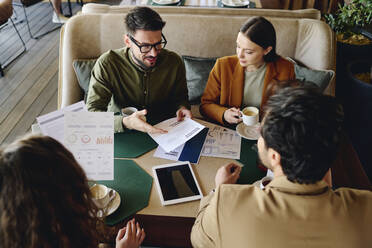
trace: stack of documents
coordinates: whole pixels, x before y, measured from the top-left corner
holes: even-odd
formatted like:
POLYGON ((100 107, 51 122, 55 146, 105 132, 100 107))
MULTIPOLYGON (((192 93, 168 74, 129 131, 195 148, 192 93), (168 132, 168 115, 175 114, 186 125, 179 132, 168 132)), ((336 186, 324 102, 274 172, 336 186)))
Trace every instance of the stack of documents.
POLYGON ((164 134, 149 134, 159 145, 154 155, 156 157, 158 157, 172 160, 185 161, 189 161, 192 163, 198 163, 199 159, 208 131, 204 126, 195 121, 191 119, 187 118, 181 121, 177 121, 177 118, 172 118, 155 125, 155 127, 168 131, 168 133, 164 134))
POLYGON ((159 145, 154 154, 155 157, 178 161, 189 161, 192 163, 198 163, 200 156, 217 157, 235 159, 240 159, 241 143, 241 137, 233 130, 217 125, 208 122, 198 121, 204 124, 199 123, 190 119, 185 119, 184 121, 178 122, 176 118, 172 118, 154 126, 168 131, 168 134, 149 134, 159 145))

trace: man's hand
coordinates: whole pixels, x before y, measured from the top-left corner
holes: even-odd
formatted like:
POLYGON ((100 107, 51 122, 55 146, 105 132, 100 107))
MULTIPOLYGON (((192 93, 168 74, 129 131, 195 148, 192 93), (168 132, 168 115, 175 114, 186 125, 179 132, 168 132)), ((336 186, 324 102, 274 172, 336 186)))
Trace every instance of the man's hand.
POLYGON ((144 132, 149 133, 167 133, 167 131, 162 129, 156 128, 147 123, 144 118, 147 113, 147 109, 143 109, 145 110, 138 111, 128 116, 124 117, 122 121, 124 126, 129 129, 133 129, 144 132))
POLYGON ((145 233, 143 227, 142 230, 137 222, 136 224, 134 219, 133 219, 128 222, 127 223, 126 227, 120 229, 117 235, 116 240, 116 248, 138 248, 143 241, 145 237, 145 233))
POLYGON ((241 169, 241 167, 233 163, 229 163, 231 164, 228 164, 219 168, 216 174, 215 181, 215 183, 216 189, 219 185, 224 184, 235 184, 238 179, 240 175, 241 169))
POLYGON ((228 122, 230 124, 236 124, 242 121, 241 116, 240 110, 238 108, 232 107, 234 108, 227 109, 224 113, 223 115, 226 122, 228 122))
POLYGON ((185 107, 182 107, 176 112, 177 120, 178 121, 184 120, 182 119, 186 117, 188 118, 192 118, 192 114, 190 110, 185 107))

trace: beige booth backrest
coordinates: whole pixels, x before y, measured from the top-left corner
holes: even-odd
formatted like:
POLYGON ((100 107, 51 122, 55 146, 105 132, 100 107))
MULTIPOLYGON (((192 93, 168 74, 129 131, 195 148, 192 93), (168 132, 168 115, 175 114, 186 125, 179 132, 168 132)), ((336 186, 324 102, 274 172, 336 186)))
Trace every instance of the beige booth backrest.
MULTIPOLYGON (((212 7, 208 8, 202 7, 189 7, 167 6, 152 6, 150 7, 160 14, 172 14, 181 15, 185 14, 204 15, 229 16, 227 15, 236 16, 240 15, 245 16, 254 16, 252 15, 261 16, 272 17, 295 18, 302 18, 315 19, 320 20, 321 16, 321 11, 314 9, 286 10, 253 8, 249 9, 235 8, 222 8, 212 7)), ((82 11, 83 14, 101 13, 102 14, 120 14, 127 13, 134 6, 118 5, 110 5, 104 4, 88 3, 83 6, 82 11)))
MULTIPOLYGON (((61 31, 59 93, 59 107, 67 106, 82 99, 82 92, 79 87, 72 65, 73 60, 80 59, 96 58, 108 50, 123 47, 123 36, 126 32, 124 22, 125 14, 83 14, 70 19, 61 31)), ((198 57, 219 57, 234 54, 237 34, 242 23, 247 20, 249 16, 225 16, 184 14, 186 15, 162 14, 162 18, 167 22, 163 32, 168 41, 167 48, 176 52, 181 55, 186 55, 198 57)), ((314 69, 335 69, 334 36, 328 25, 318 20, 305 19, 273 18, 268 18, 273 24, 277 33, 277 52, 284 57, 291 57, 314 69)), ((333 84, 327 91, 334 92, 333 84)))

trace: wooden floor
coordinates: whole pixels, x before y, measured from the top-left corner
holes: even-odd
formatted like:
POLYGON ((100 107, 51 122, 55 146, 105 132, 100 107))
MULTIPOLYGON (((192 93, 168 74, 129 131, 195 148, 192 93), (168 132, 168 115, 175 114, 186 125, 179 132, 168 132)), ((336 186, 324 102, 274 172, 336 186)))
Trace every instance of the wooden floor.
MULTIPOLYGON (((59 32, 60 28, 52 32, 37 40, 30 38, 25 21, 15 25, 26 44, 27 50, 24 54, 11 64, 4 70, 5 76, 0 79, 0 144, 5 144, 11 142, 17 137, 23 135, 29 131, 37 116, 50 112, 57 109, 58 60, 59 52, 59 32)), ((39 3, 26 9, 32 33, 38 34, 59 26, 59 25, 52 23, 52 9, 49 3, 39 3)), ((22 44, 13 27, 9 21, 9 25, 0 31, 0 63, 3 64, 11 56, 22 50, 22 44)), ((23 9, 16 6, 13 16, 13 21, 18 22, 24 18, 23 9)), ((82 9, 81 6, 72 2, 73 14, 82 9)), ((67 4, 63 4, 63 9, 64 13, 68 13, 67 4)))

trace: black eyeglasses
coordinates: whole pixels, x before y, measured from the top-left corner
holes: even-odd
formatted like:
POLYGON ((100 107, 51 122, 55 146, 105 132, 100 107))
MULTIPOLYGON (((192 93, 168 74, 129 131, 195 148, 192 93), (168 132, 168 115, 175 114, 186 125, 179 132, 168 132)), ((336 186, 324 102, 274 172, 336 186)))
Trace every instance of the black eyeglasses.
POLYGON ((146 44, 140 45, 138 41, 133 38, 133 36, 129 35, 128 35, 131 41, 139 48, 141 53, 147 53, 151 51, 153 47, 158 51, 162 49, 166 46, 167 42, 167 41, 163 34, 162 33, 162 38, 165 40, 156 43, 154 44, 146 44))

